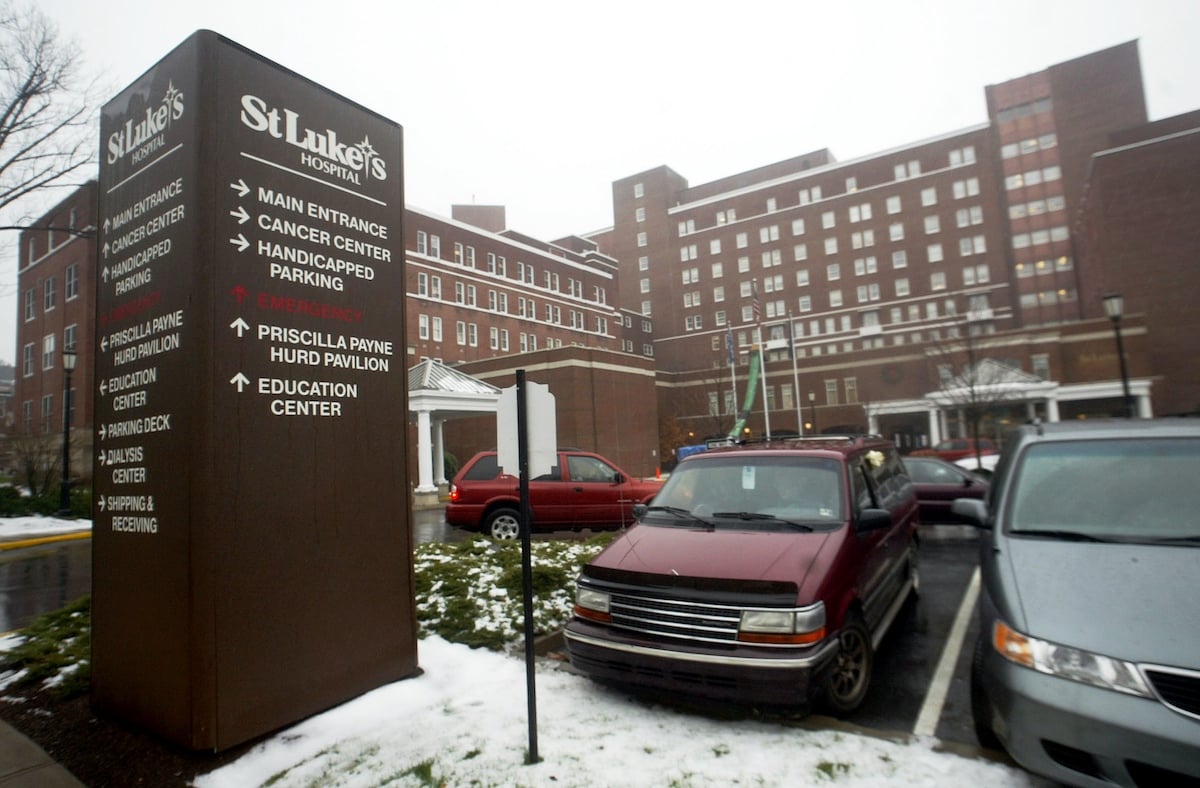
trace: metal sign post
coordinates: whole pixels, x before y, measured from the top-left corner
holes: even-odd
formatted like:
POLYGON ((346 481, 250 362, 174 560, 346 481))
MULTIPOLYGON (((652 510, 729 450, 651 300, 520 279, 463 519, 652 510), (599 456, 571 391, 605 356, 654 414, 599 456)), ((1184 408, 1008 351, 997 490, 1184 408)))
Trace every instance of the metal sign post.
POLYGON ((530 512, 527 413, 525 370, 521 369, 516 372, 516 389, 518 446, 520 515, 520 530, 522 550, 523 597, 528 729, 529 744, 527 764, 539 763, 537 732, 537 722, 534 635, 530 512))
POLYGON ((527 764, 538 763, 535 667, 531 535, 531 515, 529 497, 529 481, 531 477, 551 473, 557 461, 555 400, 544 384, 526 383, 524 368, 516 371, 516 386, 502 390, 498 405, 497 426, 497 450, 499 466, 507 473, 512 473, 515 465, 519 481, 519 509, 522 556, 524 625, 529 740, 527 764), (539 418, 532 424, 528 421, 530 399, 539 418))

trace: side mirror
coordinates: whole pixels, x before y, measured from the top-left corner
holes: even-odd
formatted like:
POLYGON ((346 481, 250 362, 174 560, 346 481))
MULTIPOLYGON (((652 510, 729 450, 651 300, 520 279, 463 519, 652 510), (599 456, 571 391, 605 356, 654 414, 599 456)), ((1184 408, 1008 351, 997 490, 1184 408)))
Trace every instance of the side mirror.
POLYGON ((626 482, 626 477, 620 472, 614 472, 612 479, 613 484, 620 484, 626 482))
POLYGON ((634 517, 640 520, 646 513, 648 509, 647 504, 639 503, 633 506, 632 510, 634 517))
POLYGON ((887 510, 881 509, 868 508, 861 511, 856 520, 856 531, 860 533, 889 528, 893 525, 893 521, 891 513, 887 510))
POLYGON ((970 498, 959 498, 954 500, 951 506, 951 512, 961 518, 969 524, 982 529, 990 530, 987 508, 984 502, 978 499, 970 498))

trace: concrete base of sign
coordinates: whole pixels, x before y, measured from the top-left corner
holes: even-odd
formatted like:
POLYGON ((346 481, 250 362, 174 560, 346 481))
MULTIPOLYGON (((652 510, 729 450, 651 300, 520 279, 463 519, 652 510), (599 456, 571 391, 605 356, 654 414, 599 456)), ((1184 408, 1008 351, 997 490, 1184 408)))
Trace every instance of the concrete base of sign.
POLYGON ((413 496, 413 504, 414 508, 432 508, 440 505, 442 496, 439 490, 425 492, 423 491, 414 491, 413 496))

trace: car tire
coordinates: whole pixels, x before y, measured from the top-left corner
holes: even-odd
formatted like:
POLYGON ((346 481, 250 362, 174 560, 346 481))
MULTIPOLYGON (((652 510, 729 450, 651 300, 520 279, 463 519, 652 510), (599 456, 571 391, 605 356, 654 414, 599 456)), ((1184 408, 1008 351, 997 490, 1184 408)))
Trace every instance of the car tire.
POLYGON ((972 716, 976 737, 981 747, 997 751, 1004 751, 1002 743, 992 728, 991 721, 993 717, 992 707, 982 683, 982 663, 988 646, 986 637, 981 634, 976 642, 972 663, 970 681, 970 695, 972 716))
POLYGON ((510 508, 501 508, 493 511, 488 515, 485 525, 485 530, 494 540, 514 540, 520 536, 520 517, 518 511, 510 508))
POLYGON ((848 619, 838 636, 839 647, 834 666, 824 680, 823 691, 824 703, 835 716, 849 714, 858 708, 864 700, 870 685, 874 657, 870 634, 860 618, 848 619))

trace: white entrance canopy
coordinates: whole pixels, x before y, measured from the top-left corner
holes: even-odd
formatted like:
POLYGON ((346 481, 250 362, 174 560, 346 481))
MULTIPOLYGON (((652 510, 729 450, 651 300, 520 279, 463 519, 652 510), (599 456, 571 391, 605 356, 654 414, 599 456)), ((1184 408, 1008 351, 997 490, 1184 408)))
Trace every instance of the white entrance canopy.
POLYGON ((417 494, 436 494, 439 484, 446 484, 442 427, 447 420, 496 413, 500 389, 447 366, 437 359, 426 358, 408 370, 408 385, 409 411, 416 414, 418 433, 418 486, 414 489, 417 494))

